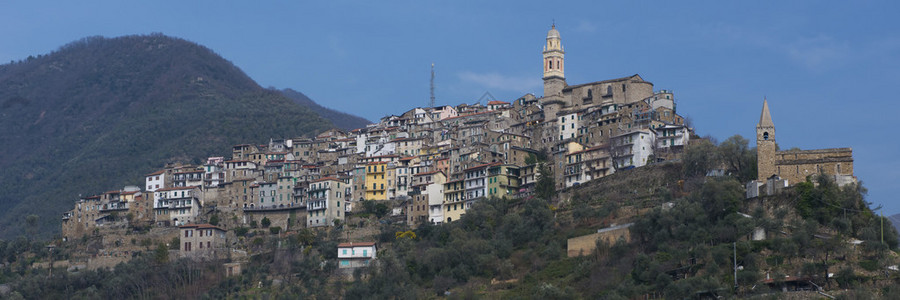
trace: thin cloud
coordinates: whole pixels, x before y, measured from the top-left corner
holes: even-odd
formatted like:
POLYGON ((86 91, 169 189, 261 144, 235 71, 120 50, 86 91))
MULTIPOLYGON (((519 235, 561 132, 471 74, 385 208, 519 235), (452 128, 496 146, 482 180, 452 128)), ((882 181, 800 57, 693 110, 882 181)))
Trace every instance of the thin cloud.
POLYGON ((491 89, 521 92, 532 91, 537 89, 542 86, 541 80, 537 77, 533 76, 524 77, 510 76, 500 74, 495 72, 485 73, 477 73, 469 71, 463 71, 458 74, 459 79, 465 82, 469 82, 484 86, 491 89))
POLYGON ((848 43, 826 35, 820 35, 808 37, 781 37, 761 31, 722 24, 718 24, 704 31, 704 35, 723 43, 735 46, 745 45, 769 51, 777 55, 784 56, 789 60, 810 70, 815 70, 819 71, 844 64, 847 60, 852 58, 849 54, 855 50, 848 43))
POLYGON ((839 42, 828 36, 820 35, 815 37, 798 39, 786 46, 785 51, 791 59, 811 69, 819 69, 835 65, 842 62, 849 50, 849 46, 844 43, 839 42))
POLYGON ((589 21, 584 20, 580 20, 576 26, 575 25, 575 30, 580 32, 593 33, 597 31, 598 27, 597 25, 589 21))

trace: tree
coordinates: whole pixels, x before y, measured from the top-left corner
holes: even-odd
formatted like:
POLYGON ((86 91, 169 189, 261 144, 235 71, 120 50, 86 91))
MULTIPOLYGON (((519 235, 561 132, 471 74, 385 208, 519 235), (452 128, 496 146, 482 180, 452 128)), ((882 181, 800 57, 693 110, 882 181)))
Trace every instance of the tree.
POLYGON ((555 193, 555 182, 552 171, 550 167, 547 163, 540 163, 538 168, 539 172, 535 190, 536 195, 540 198, 549 201, 555 193))
POLYGON ((381 218, 389 212, 389 208, 384 204, 377 201, 371 200, 365 200, 362 202, 365 213, 375 214, 377 218, 381 218))
POLYGON ((726 166, 730 174, 735 177, 741 182, 745 182, 757 178, 756 161, 756 153, 748 148, 748 140, 739 135, 734 135, 720 144, 717 150, 718 156, 726 166))
POLYGON ((261 220, 261 224, 263 228, 268 228, 271 224, 271 220, 269 218, 265 217, 261 220))
POLYGON ((39 219, 38 215, 34 214, 29 214, 25 219, 27 227, 26 226, 26 231, 32 239, 37 231, 37 224, 39 219))
POLYGON ((169 250, 164 243, 159 243, 157 249, 155 250, 154 257, 156 261, 156 262, 161 263, 168 261, 168 250, 169 250))
POLYGON ((714 144, 708 140, 701 140, 697 142, 686 145, 683 157, 683 165, 682 165, 684 176, 691 177, 705 176, 707 173, 718 165, 719 160, 716 154, 716 148, 714 144))
POLYGON ((180 249, 180 238, 177 236, 176 236, 172 238, 169 245, 169 249, 173 250, 177 250, 180 249))
POLYGON ((210 216, 209 224, 216 226, 218 225, 220 220, 217 214, 210 216))

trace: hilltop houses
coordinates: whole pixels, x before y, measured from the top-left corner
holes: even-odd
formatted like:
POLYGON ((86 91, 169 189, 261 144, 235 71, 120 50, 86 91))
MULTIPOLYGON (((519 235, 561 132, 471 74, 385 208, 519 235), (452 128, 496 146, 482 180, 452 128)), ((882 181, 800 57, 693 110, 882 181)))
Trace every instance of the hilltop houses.
MULTIPOLYGON (((272 139, 262 144, 239 144, 223 150, 228 155, 211 157, 201 165, 171 164, 146 175, 142 186, 77 199, 73 209, 63 214, 63 237, 79 237, 110 221, 113 211, 119 216, 131 213, 139 220, 162 227, 178 227, 187 232, 197 230, 214 215, 221 215, 225 225, 211 229, 214 235, 227 228, 252 226, 265 219, 282 228, 335 226, 361 210, 360 201, 379 201, 396 210, 411 227, 426 223, 439 224, 458 220, 479 201, 491 198, 507 199, 533 196, 536 182, 543 176, 551 176, 560 191, 621 171, 679 157, 693 133, 676 110, 675 94, 667 90, 654 90, 654 84, 637 75, 574 85, 566 83, 564 53, 561 35, 554 25, 548 32, 542 53, 543 96, 528 94, 510 101, 411 108, 396 115, 385 116, 376 123, 350 131, 332 129, 311 137, 272 139), (541 165, 550 173, 541 174, 541 165)), ((786 162, 792 153, 777 152, 786 162)), ((199 250, 192 240, 189 251, 199 250)))

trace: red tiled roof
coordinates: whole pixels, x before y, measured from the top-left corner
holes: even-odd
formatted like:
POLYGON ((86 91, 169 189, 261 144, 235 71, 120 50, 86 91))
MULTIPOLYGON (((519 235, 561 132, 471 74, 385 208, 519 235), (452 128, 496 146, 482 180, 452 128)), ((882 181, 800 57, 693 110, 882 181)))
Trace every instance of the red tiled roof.
POLYGON ((340 248, 352 247, 357 246, 362 246, 360 247, 369 246, 375 246, 376 243, 374 242, 353 242, 349 243, 341 243, 337 246, 340 248))
POLYGON ((325 177, 323 178, 322 178, 312 181, 313 182, 330 181, 338 181, 340 180, 334 177, 325 177))
POLYGON ((495 163, 489 163, 476 166, 468 168, 463 171, 466 171, 473 170, 490 166, 496 165, 500 165, 502 163, 498 162, 493 162, 495 163))
POLYGON ((160 170, 146 175, 144 176, 152 176, 159 175, 165 173, 165 170, 160 170))
POLYGON ((494 100, 496 101, 491 101, 486 104, 490 105, 494 105, 509 104, 509 102, 500 101, 494 100))
POLYGON ((181 190, 188 190, 193 189, 198 187, 190 186, 192 187, 178 187, 162 188, 155 190, 158 191, 164 191, 181 190))
POLYGON ((188 224, 184 225, 178 227, 185 229, 189 228, 206 229, 217 229, 222 231, 226 231, 225 230, 217 226, 209 224, 188 224))
POLYGON ((482 114, 493 113, 498 113, 494 111, 486 111, 484 112, 474 113, 470 114, 460 115, 443 119, 442 121, 451 120, 453 119, 466 117, 478 115, 482 114))
POLYGON ((173 174, 178 174, 195 173, 201 173, 205 171, 201 170, 194 170, 192 171, 182 171, 176 172, 173 174))

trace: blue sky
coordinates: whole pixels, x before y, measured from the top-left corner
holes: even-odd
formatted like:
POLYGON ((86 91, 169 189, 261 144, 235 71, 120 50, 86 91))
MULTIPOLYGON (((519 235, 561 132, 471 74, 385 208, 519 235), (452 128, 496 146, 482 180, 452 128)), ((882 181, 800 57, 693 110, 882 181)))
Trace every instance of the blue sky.
POLYGON ((900 106, 893 93, 900 88, 900 24, 895 15, 900 5, 892 1, 612 1, 555 2, 539 1, 318 1, 269 1, 264 4, 247 1, 97 1, 79 2, 5 1, 0 14, 0 62, 23 59, 30 55, 45 54, 84 36, 100 35, 109 37, 158 32, 190 40, 209 47, 245 71, 261 85, 297 89, 324 105, 375 120, 382 116, 428 104, 430 64, 435 62, 437 104, 473 103, 488 91, 499 100, 509 101, 527 93, 541 94, 541 50, 547 30, 555 19, 566 51, 566 77, 570 85, 639 74, 660 89, 674 90, 680 114, 689 116, 700 135, 712 135, 721 141, 736 133, 752 139, 764 96, 768 98, 781 148, 808 148, 853 147, 856 173, 869 190, 868 200, 884 206, 886 214, 900 213, 898 180, 900 176, 900 136, 894 128, 900 106))

